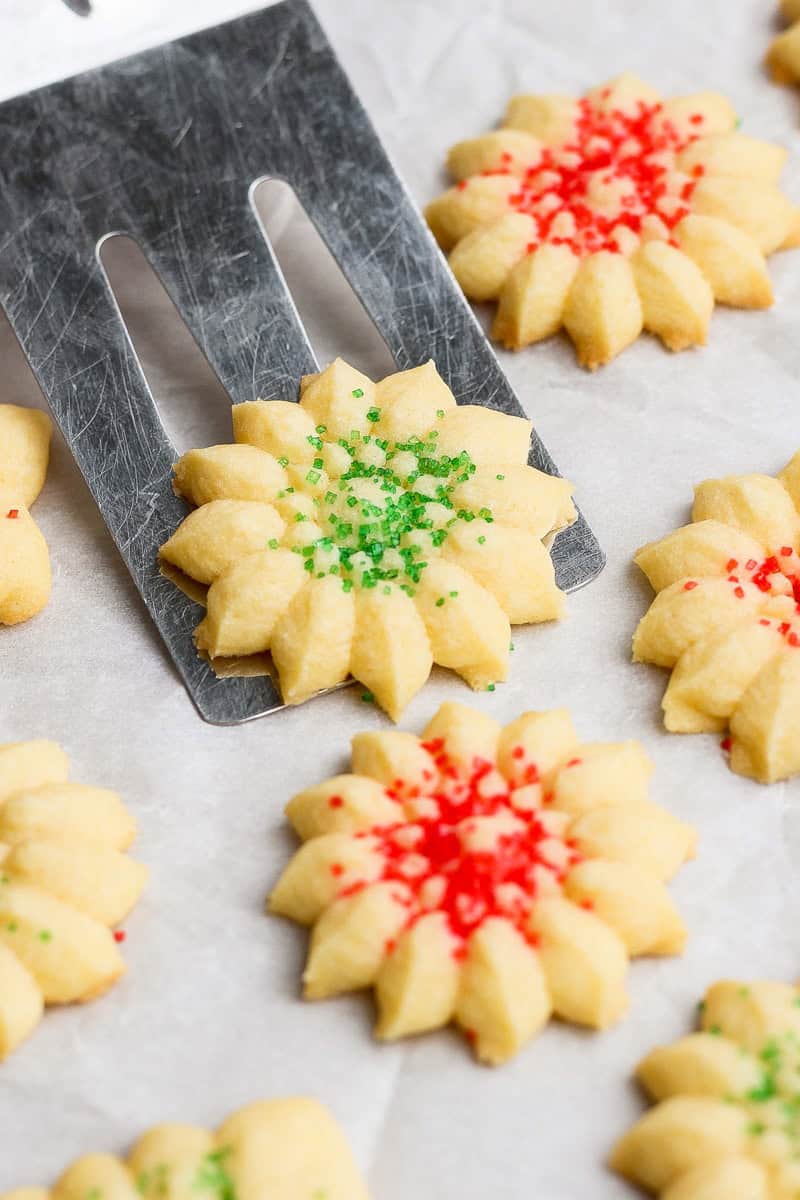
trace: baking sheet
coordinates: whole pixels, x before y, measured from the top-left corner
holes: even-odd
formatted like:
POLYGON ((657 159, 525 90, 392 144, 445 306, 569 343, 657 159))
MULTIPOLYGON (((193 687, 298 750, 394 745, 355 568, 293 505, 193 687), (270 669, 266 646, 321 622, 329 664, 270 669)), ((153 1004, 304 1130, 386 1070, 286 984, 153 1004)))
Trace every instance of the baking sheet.
MULTIPOLYGON (((795 978, 799 973, 800 780, 766 789, 730 774, 714 736, 678 738, 661 731, 658 706, 667 675, 629 662, 629 637, 650 596, 631 564, 632 550, 687 519, 693 483, 709 475, 748 470, 777 471, 800 445, 800 252, 772 260, 777 304, 771 313, 716 312, 708 349, 672 357, 647 337, 594 377, 580 372, 564 339, 500 360, 609 553, 604 576, 569 601, 569 619, 559 626, 515 630, 512 680, 492 694, 473 695, 455 678, 440 673, 410 706, 402 725, 418 730, 446 697, 471 702, 504 720, 527 708, 568 705, 587 740, 640 737, 657 763, 653 797, 699 828, 700 852, 672 887, 692 934, 684 959, 635 962, 630 974, 631 1013, 624 1023, 600 1036, 553 1024, 509 1065, 494 1071, 475 1065, 463 1041, 450 1031, 387 1048, 370 1041, 370 1001, 358 996, 312 1005, 297 1000, 306 934, 261 912, 264 896, 294 847, 280 812, 290 794, 344 768, 348 739, 357 730, 389 725, 353 688, 235 730, 202 725, 181 687, 64 446, 56 439, 48 484, 34 511, 50 542, 55 574, 52 604, 35 622, 0 634, 0 740, 51 736, 69 748, 76 778, 119 789, 140 820, 137 854, 153 868, 150 887, 126 927, 129 974, 107 998, 82 1008, 50 1012, 35 1036, 0 1069, 0 1189, 52 1180, 69 1160, 88 1149, 121 1149, 156 1120, 215 1123, 235 1107, 259 1096, 308 1092, 329 1103, 346 1128, 378 1200, 540 1196, 545 1200, 621 1200, 632 1193, 601 1166, 611 1142, 643 1108, 629 1080, 632 1066, 647 1048, 687 1031, 704 986, 720 976, 795 978)), ((733 97, 748 133, 785 142, 794 151, 786 188, 800 201, 800 95, 768 84, 758 62, 772 31, 772 4, 761 0, 674 0, 666 7, 629 0, 319 0, 317 10, 414 195, 422 202, 443 186, 438 165, 449 142, 491 126, 514 90, 579 91, 624 69, 634 69, 669 93, 719 88, 733 97)), ((94 19, 82 23, 55 0, 0 0, 0 87, 5 96, 251 8, 229 0, 98 0, 94 19)), ((339 304, 337 285, 287 208, 276 205, 272 219, 322 359, 341 352, 369 371, 383 369, 386 355, 354 307, 339 304)), ((196 379, 164 371, 159 388, 179 442, 216 437, 221 412, 196 379)), ((5 353, 3 401, 28 400, 25 372, 5 353)))

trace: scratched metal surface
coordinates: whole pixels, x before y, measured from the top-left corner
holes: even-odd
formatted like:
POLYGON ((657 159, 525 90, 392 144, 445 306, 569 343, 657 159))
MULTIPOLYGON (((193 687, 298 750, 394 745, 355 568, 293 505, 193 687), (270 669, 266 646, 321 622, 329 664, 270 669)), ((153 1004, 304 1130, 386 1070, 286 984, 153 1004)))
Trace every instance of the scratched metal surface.
MULTIPOLYGON (((433 358, 458 399, 520 415, 521 407, 392 166, 306 0, 289 1, 7 102, 0 107, 0 143, 4 148, 0 188, 0 300, 131 574, 202 717, 216 724, 235 724, 283 707, 270 678, 218 678, 196 653, 191 635, 203 612, 159 573, 156 551, 187 512, 169 485, 175 456, 97 256, 98 243, 111 232, 124 232, 137 239, 232 400, 295 395, 299 375, 315 368, 313 354, 251 203, 251 187, 258 178, 277 177, 290 183, 389 347, 399 369, 433 358)), ((553 545, 558 582, 568 591, 584 585, 602 569, 605 558, 583 517, 553 545)), ((529 462, 552 474, 557 468, 535 434, 529 462)))

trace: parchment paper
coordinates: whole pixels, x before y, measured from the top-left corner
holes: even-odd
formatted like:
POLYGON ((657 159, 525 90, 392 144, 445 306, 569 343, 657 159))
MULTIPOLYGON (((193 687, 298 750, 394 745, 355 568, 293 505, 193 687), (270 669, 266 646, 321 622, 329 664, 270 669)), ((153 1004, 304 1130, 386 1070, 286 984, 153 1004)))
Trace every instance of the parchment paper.
MULTIPOLYGON (((679 738, 662 732, 658 706, 667 675, 629 662, 630 635, 650 596, 630 561, 635 548, 687 519, 693 482, 730 471, 778 471, 800 444, 800 253, 773 259, 777 304, 770 313, 716 312, 708 349, 673 357, 647 337, 594 377, 579 371, 564 339, 500 360, 602 540, 610 561, 601 580, 569 600, 569 618, 560 626, 516 631, 511 683, 475 697, 455 678, 440 673, 412 703, 402 724, 418 730, 446 697, 474 703, 504 720, 527 708, 569 705, 585 739, 641 738, 657 763, 653 796, 700 830, 700 857, 681 872, 672 890, 693 935, 683 960, 637 961, 630 974, 631 1011, 626 1021, 600 1036, 553 1024, 508 1066, 492 1071, 475 1065, 463 1042, 449 1031, 389 1048, 370 1041, 370 1002, 359 996, 312 1005, 297 999, 306 934, 262 913, 263 898, 294 846, 280 814, 289 795, 344 767, 348 740, 356 730, 389 726, 352 688, 242 728, 221 730, 200 723, 63 445, 57 438, 47 487, 34 509, 51 546, 56 580, 50 607, 29 625, 0 632, 0 740, 51 736, 69 747, 76 778, 117 788, 138 816, 141 834, 135 851, 153 868, 150 886, 127 926, 129 974, 107 998, 83 1008, 50 1012, 35 1036, 0 1069, 0 1189, 51 1181, 70 1159, 90 1149, 121 1150, 152 1122, 174 1120, 214 1124, 236 1106, 267 1094, 313 1093, 330 1105, 346 1128, 378 1200, 539 1197, 543 1200, 621 1200, 631 1192, 601 1165, 611 1142, 643 1108, 629 1074, 647 1048, 688 1031, 702 989, 719 976, 793 978, 800 973, 798 858, 800 854, 800 781, 764 788, 730 774, 714 736, 679 738)), ((318 11, 384 138, 420 203, 440 190, 440 161, 450 141, 490 128, 515 90, 578 91, 630 67, 670 93, 719 88, 733 97, 748 133, 785 142, 794 151, 786 185, 800 201, 800 107, 797 94, 771 86, 759 65, 773 26, 770 0, 676 0, 660 5, 633 0, 319 0, 318 11)), ((230 0, 98 0, 92 21, 81 22, 56 0, 0 0, 0 92, 8 95, 257 6, 230 0)), ((340 351, 371 371, 385 367, 385 354, 353 310, 333 301, 335 282, 279 205, 282 250, 305 285, 303 305, 323 359, 340 351)), ((194 379, 166 377, 161 395, 182 443, 213 439, 224 419, 194 379)), ((6 358, 2 400, 27 399, 24 377, 6 358)))

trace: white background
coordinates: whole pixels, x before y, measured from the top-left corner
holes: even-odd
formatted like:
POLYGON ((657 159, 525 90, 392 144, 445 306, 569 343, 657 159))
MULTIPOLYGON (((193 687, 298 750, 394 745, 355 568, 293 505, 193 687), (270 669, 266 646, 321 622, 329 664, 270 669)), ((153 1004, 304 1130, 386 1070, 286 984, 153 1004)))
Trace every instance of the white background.
MULTIPOLYGON (((506 1067, 494 1071, 475 1066, 464 1043, 449 1031, 388 1049, 370 1041, 370 1004, 361 996, 309 1006, 297 1000, 305 934, 262 913, 263 897, 293 848, 280 811, 291 793, 343 768, 350 735, 387 724, 350 689, 236 730, 205 727, 190 705, 63 444, 56 439, 50 477, 34 512, 50 541, 55 577, 51 606, 29 625, 0 632, 0 740, 47 736, 66 744, 79 779, 118 788, 140 820, 138 854, 153 868, 150 887, 127 926, 129 974, 107 998, 84 1008, 50 1012, 33 1038, 0 1069, 0 1189, 50 1181, 69 1160, 90 1149, 122 1149, 148 1125, 167 1118, 213 1125, 237 1105, 265 1095, 311 1092, 330 1104, 348 1131, 378 1200, 475 1200, 479 1197, 620 1200, 631 1192, 602 1167, 610 1143, 643 1108, 629 1075, 642 1052, 687 1030, 703 987, 719 976, 794 978, 799 971, 797 857, 800 852, 800 781, 764 789, 729 773, 715 737, 671 738, 659 726, 663 673, 629 663, 630 635, 650 596, 630 561, 635 547, 687 520, 693 482, 710 475, 749 470, 776 472, 800 445, 800 252, 773 260, 777 303, 772 313, 717 312, 708 349, 673 357, 647 337, 594 377, 580 371, 564 339, 500 360, 577 495, 610 557, 602 579, 569 600, 569 618, 560 626, 516 631, 511 683, 473 701, 504 720, 527 708, 568 705, 586 739, 641 738, 657 763, 654 797, 700 829, 700 857, 680 874, 673 891, 693 933, 683 960, 639 961, 630 972, 631 1011, 625 1023, 599 1036, 553 1025, 506 1067)), ((786 187, 800 201, 800 105, 797 94, 770 85, 759 64, 773 27, 770 0, 677 0, 657 5, 636 0, 319 0, 317 10, 399 167, 420 203, 441 189, 441 158, 449 142, 491 126, 514 90, 578 91, 630 67, 669 93, 718 88, 732 96, 748 133, 784 142, 794 151, 786 187)), ((92 21, 80 21, 56 0, 0 0, 0 92, 9 95, 257 6, 230 0, 98 0, 92 21)), ((368 370, 383 365, 373 339, 334 311, 321 268, 311 322, 323 357, 342 351, 368 370)), ((465 685, 440 673, 409 707, 403 725, 418 730, 444 698, 471 700, 465 685)), ((2 401, 26 399, 23 383, 5 367, 2 401)), ((185 381, 172 384, 172 412, 196 398, 185 381)))

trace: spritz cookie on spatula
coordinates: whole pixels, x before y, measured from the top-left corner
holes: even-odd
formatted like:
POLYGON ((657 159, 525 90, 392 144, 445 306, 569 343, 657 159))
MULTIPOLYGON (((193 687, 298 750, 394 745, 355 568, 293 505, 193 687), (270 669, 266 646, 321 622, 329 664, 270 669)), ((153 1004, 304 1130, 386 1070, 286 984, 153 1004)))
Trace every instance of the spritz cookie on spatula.
POLYGON ((189 451, 175 465, 175 489, 196 507, 161 548, 162 559, 208 587, 206 616, 196 631, 197 648, 214 658, 271 652, 285 703, 296 704, 353 676, 365 686, 378 705, 395 720, 426 681, 434 664, 453 669, 474 689, 485 689, 508 677, 511 625, 551 621, 563 615, 565 598, 556 583, 549 545, 554 534, 577 519, 569 482, 528 466, 531 422, 477 405, 459 405, 431 362, 387 377, 377 383, 338 359, 322 373, 304 378, 299 402, 259 400, 233 405, 234 443, 189 451))

